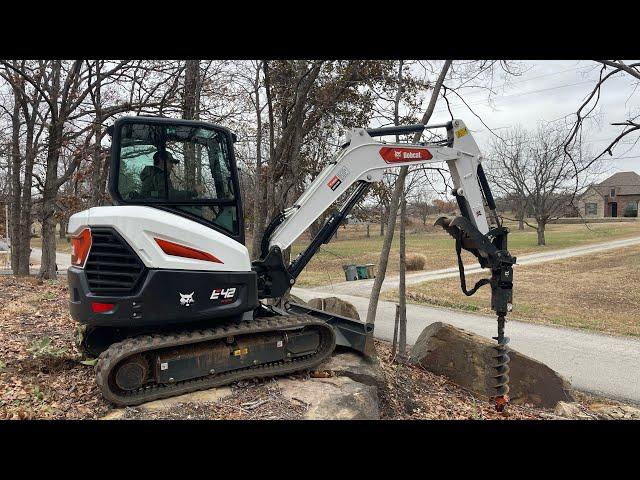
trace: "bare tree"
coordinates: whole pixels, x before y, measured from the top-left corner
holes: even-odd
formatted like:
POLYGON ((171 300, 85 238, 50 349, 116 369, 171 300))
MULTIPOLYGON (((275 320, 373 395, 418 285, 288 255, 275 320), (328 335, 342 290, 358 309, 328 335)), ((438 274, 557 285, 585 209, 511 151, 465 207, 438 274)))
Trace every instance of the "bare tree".
MULTIPOLYGON (((362 88, 375 82, 381 77, 380 72, 388 67, 388 62, 370 61, 328 61, 318 60, 312 61, 297 60, 293 61, 263 61, 263 71, 268 120, 267 127, 269 138, 269 155, 266 168, 265 195, 258 194, 258 198, 265 198, 266 218, 272 218, 300 194, 314 169, 314 165, 309 165, 308 160, 319 159, 311 155, 306 155, 305 148, 310 135, 323 125, 324 120, 348 127, 365 124, 373 103, 372 98, 362 92, 362 88)), ((256 225, 254 236, 256 243, 262 238, 266 225, 256 225)))
MULTIPOLYGON (((601 65, 598 81, 576 112, 576 118, 565 140, 565 154, 573 161, 573 152, 575 145, 581 141, 581 134, 586 120, 592 117, 599 103, 603 88, 608 80, 620 74, 629 76, 635 81, 634 92, 640 83, 640 62, 628 64, 621 60, 597 60, 601 65)), ((575 176, 590 168, 594 163, 599 161, 605 154, 612 156, 615 149, 622 139, 633 133, 638 133, 640 129, 640 114, 633 114, 629 113, 628 118, 610 124, 621 128, 618 134, 603 150, 588 161, 578 165, 573 165, 575 176)))
POLYGON ((426 222, 428 217, 433 213, 434 209, 432 203, 432 199, 430 193, 421 188, 418 192, 413 198, 411 202, 408 206, 411 213, 417 216, 421 219, 423 226, 426 226, 426 222))
POLYGON ((32 180, 35 162, 40 149, 40 138, 44 128, 43 118, 46 118, 47 112, 43 107, 42 95, 37 89, 42 85, 46 64, 23 60, 19 62, 14 60, 10 63, 15 68, 19 68, 32 74, 34 85, 28 84, 22 76, 15 73, 13 69, 6 66, 0 75, 11 87, 13 97, 11 154, 12 158, 11 193, 11 242, 12 246, 11 259, 13 273, 17 275, 29 275, 30 243, 32 219, 32 180), (23 171, 22 182, 19 178, 23 171))
POLYGON ((569 156, 565 142, 567 132, 557 124, 540 124, 535 131, 529 132, 520 127, 514 127, 501 139, 494 140, 492 147, 492 157, 490 161, 491 176, 497 191, 520 199, 532 213, 536 223, 535 227, 523 219, 524 223, 537 231, 538 245, 546 245, 545 232, 547 224, 563 215, 572 204, 576 194, 585 184, 588 171, 583 168, 585 155, 580 143, 574 143, 569 156), (573 166, 578 166, 579 177, 575 177, 576 170, 573 166))

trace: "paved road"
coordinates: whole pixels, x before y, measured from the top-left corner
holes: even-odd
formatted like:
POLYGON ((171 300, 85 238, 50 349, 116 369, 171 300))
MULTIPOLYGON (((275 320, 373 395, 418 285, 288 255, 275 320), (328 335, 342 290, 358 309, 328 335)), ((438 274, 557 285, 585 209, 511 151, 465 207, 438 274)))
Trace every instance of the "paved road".
MULTIPOLYGON (((71 264, 71 255, 68 253, 64 253, 56 252, 56 262, 58 269, 58 274, 66 274, 66 271, 71 264)), ((40 264, 42 253, 41 249, 32 247, 30 258, 31 267, 30 268, 30 274, 35 275, 39 273, 40 264)), ((12 274, 12 270, 0 270, 0 275, 5 274, 12 274)))
MULTIPOLYGON (((64 253, 56 252, 56 263, 59 271, 66 270, 71 264, 71 255, 68 253, 64 253)), ((42 250, 39 248, 33 248, 31 253, 30 260, 33 264, 40 264, 42 254, 42 250)))
MULTIPOLYGON (((511 340, 510 347, 546 364, 569 380, 575 388, 628 402, 640 404, 640 341, 632 338, 617 337, 563 328, 538 325, 509 320, 506 329, 511 340)), ((496 334, 496 322, 494 317, 465 313, 452 310, 407 304, 407 342, 412 345, 424 328, 434 322, 441 321, 490 338, 496 334)), ((395 314, 395 302, 379 302, 376 319, 375 336, 385 340, 392 340, 395 314)), ((366 318, 369 298, 339 294, 338 296, 356 307, 362 319, 366 318)), ((312 298, 332 296, 332 293, 321 293, 313 290, 294 288, 291 292, 306 301, 312 298)))
MULTIPOLYGON (((640 244, 640 237, 625 239, 555 250, 520 256, 517 260, 517 265, 526 265, 553 261, 598 252, 634 245, 640 244)), ((373 279, 350 282, 343 282, 312 288, 319 292, 339 292, 343 294, 362 296, 369 296, 373 285, 373 279)), ((406 275, 406 281, 407 285, 420 283, 426 281, 435 280, 452 277, 458 277, 458 266, 449 268, 424 272, 411 273, 406 275)), ((399 279, 398 275, 385 277, 381 291, 399 289, 399 279)), ((466 274, 483 271, 477 263, 464 268, 466 274)))

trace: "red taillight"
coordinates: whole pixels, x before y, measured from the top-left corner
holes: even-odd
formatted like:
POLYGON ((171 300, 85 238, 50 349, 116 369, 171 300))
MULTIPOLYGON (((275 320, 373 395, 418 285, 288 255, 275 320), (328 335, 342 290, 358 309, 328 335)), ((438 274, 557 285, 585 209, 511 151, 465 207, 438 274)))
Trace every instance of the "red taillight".
POLYGON ((95 313, 103 313, 110 312, 115 306, 115 304, 107 303, 92 302, 91 305, 92 311, 95 313))
POLYGON ((89 228, 85 228, 81 233, 71 238, 72 247, 71 264, 83 268, 92 244, 91 232, 89 228))
POLYGON ((158 238, 154 238, 163 251, 165 253, 169 255, 190 258, 207 261, 218 263, 225 263, 213 255, 196 249, 158 238))

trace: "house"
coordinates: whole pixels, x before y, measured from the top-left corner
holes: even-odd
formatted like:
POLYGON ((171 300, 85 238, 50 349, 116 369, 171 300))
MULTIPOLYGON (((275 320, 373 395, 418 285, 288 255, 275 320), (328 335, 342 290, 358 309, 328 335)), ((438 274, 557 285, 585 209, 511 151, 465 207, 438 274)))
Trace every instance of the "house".
POLYGON ((638 213, 638 203, 640 199, 640 175, 632 171, 616 173, 599 184, 590 185, 584 193, 580 196, 578 204, 579 210, 582 215, 587 218, 597 218, 630 216, 637 217, 638 213))

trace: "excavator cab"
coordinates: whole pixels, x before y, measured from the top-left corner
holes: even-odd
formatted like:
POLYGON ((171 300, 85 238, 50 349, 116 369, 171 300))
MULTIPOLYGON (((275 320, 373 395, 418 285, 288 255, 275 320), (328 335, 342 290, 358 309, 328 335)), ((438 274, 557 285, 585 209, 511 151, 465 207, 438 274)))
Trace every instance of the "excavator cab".
POLYGON ((112 128, 110 193, 116 205, 143 205, 155 207, 193 220, 219 231, 244 245, 244 225, 237 170, 233 146, 235 135, 226 128, 202 122, 140 116, 120 118, 112 128))

